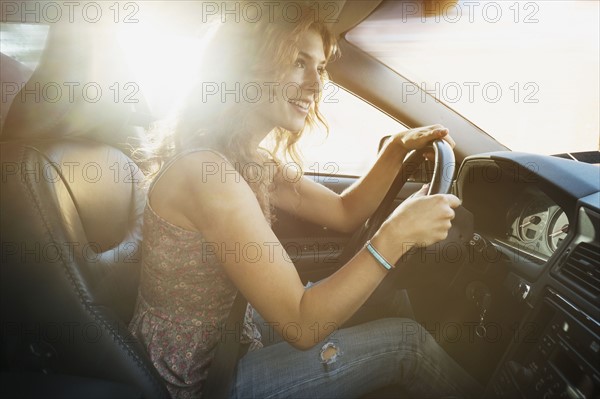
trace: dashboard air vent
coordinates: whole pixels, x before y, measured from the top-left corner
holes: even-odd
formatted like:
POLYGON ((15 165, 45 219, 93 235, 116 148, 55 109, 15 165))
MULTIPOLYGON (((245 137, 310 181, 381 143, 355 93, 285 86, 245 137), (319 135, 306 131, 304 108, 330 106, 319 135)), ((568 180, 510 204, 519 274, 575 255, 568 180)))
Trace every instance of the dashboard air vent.
POLYGON ((566 260, 561 269, 562 274, 570 280, 585 289, 596 297, 600 295, 600 248, 589 243, 580 243, 566 260))

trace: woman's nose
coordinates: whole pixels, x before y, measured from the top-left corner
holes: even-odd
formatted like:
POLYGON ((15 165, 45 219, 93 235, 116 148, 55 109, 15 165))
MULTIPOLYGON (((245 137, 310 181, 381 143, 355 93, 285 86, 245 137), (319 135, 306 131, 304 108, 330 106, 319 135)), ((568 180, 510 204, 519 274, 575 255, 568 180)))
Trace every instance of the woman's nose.
POLYGON ((319 70, 310 68, 306 70, 304 80, 304 88, 310 90, 314 92, 314 94, 319 94, 323 89, 323 84, 319 70))

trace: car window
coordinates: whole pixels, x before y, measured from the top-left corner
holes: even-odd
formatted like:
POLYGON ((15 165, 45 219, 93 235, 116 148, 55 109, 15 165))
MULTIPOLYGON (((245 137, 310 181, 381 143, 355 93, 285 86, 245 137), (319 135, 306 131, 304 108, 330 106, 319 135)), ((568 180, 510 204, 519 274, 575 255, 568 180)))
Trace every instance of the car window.
POLYGON ((299 147, 303 156, 305 172, 319 174, 338 174, 355 176, 362 175, 374 162, 377 156, 379 141, 384 136, 406 130, 403 125, 383 112, 333 82, 327 82, 324 88, 320 109, 325 117, 329 126, 329 135, 322 129, 313 129, 305 134, 299 141, 299 147))
MULTIPOLYGON (((491 1, 485 0, 449 2, 386 2, 374 13, 346 35, 348 40, 410 80, 419 87, 458 112, 512 150, 545 154, 598 150, 600 96, 599 1, 491 1)), ((429 99, 411 87, 406 89, 407 95, 425 102, 429 99)))

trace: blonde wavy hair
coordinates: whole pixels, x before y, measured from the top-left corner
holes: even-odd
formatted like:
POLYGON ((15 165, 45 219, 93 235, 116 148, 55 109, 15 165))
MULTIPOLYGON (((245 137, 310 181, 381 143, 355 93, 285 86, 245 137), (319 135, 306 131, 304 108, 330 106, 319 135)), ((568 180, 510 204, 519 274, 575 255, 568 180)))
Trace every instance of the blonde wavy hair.
MULTIPOLYGON (((207 147, 222 152, 251 187, 268 221, 274 221, 270 196, 274 184, 281 180, 282 157, 301 167, 302 163, 296 143, 307 130, 320 125, 328 133, 328 126, 319 109, 320 92, 309 112, 304 128, 299 132, 291 132, 279 127, 269 133, 270 148, 257 148, 251 144, 252 136, 245 127, 247 117, 258 107, 255 102, 239 98, 241 88, 256 86, 257 82, 278 82, 297 59, 299 51, 297 45, 302 35, 309 31, 316 31, 322 39, 326 58, 328 62, 339 54, 335 37, 320 19, 309 2, 296 3, 298 12, 297 18, 291 18, 281 13, 263 13, 259 20, 219 21, 212 23, 211 33, 212 37, 203 52, 202 63, 198 76, 170 128, 162 125, 155 129, 146 145, 140 149, 146 161, 155 165, 150 180, 167 160, 186 149, 197 147, 207 147), (208 97, 206 88, 216 86, 220 95, 208 97), (222 101, 222 88, 235 91, 238 95, 229 91, 226 98, 235 101, 222 101), (274 162, 277 168, 269 168, 264 165, 268 162, 274 162)), ((328 77, 325 73, 321 78, 324 84, 328 77)))

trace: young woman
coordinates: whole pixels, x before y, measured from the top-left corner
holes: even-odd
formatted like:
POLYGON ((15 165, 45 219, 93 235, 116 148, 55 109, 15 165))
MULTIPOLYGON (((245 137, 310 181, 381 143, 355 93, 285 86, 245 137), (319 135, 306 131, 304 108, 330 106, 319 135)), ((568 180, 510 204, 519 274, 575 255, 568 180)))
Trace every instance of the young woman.
POLYGON ((259 321, 249 306, 244 323, 243 342, 250 344, 248 353, 238 362, 231 397, 356 397, 390 384, 402 384, 412 396, 469 396, 477 386, 416 322, 410 320, 387 318, 348 328, 341 328, 373 292, 388 272, 381 259, 393 264, 413 245, 429 245, 445 238, 459 200, 453 195, 425 196, 423 191, 397 208, 370 241, 372 248, 365 248, 330 277, 306 288, 271 228, 272 210, 276 207, 329 228, 344 232, 352 232, 372 214, 388 189, 407 152, 440 137, 453 144, 446 128, 438 125, 406 131, 393 136, 368 174, 339 196, 289 168, 279 159, 282 152, 296 161, 295 143, 309 124, 323 123, 318 104, 325 77, 325 65, 336 53, 335 39, 309 8, 302 8, 301 17, 293 19, 270 15, 260 20, 222 23, 205 52, 202 71, 172 134, 164 136, 155 152, 163 166, 150 185, 144 219, 143 267, 137 307, 130 327, 136 337, 142 341, 174 398, 199 397, 221 333, 218 327, 225 322, 238 289, 265 321, 259 321), (261 149, 260 144, 268 135, 273 143, 271 151, 261 149), (282 340, 273 341, 273 329, 282 340), (369 249, 377 250, 379 259, 369 249))

